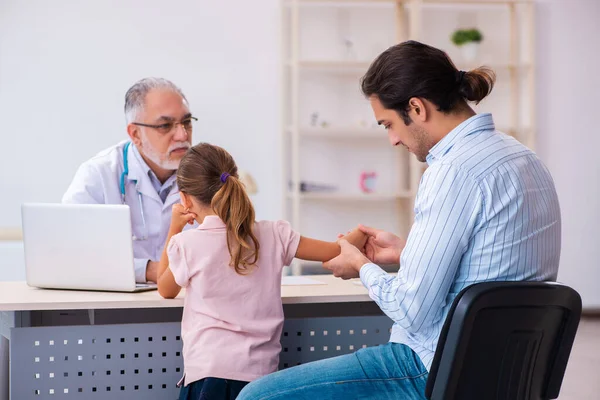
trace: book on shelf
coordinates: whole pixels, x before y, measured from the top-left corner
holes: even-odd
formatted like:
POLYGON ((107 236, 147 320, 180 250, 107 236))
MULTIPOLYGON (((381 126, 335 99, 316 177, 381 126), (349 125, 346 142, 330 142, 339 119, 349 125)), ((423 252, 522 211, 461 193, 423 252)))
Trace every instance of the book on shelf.
MULTIPOLYGON (((338 190, 337 186, 327 184, 311 182, 304 181, 300 181, 299 188, 301 193, 316 192, 322 193, 325 192, 334 192, 338 190)), ((294 185, 293 182, 289 182, 290 189, 294 189, 294 185)))

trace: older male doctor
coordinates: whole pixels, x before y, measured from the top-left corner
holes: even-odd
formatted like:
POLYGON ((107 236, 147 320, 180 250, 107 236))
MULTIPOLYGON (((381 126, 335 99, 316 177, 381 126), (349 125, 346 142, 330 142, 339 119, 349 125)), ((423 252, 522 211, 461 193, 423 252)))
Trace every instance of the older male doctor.
POLYGON ((180 201, 175 173, 184 154, 190 146, 194 118, 190 112, 187 100, 181 90, 170 81, 160 78, 145 78, 134 84, 127 92, 125 98, 125 114, 129 139, 103 151, 81 165, 63 198, 63 203, 96 204, 127 204, 130 208, 132 225, 135 275, 137 282, 156 281, 157 267, 169 228, 172 205, 180 201))

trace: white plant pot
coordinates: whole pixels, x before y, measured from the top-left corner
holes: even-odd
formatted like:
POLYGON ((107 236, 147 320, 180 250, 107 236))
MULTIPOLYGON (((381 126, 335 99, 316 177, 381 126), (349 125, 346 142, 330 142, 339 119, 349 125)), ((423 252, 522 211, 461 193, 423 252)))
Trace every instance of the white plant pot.
POLYGON ((480 43, 476 42, 470 42, 465 44, 464 44, 460 47, 461 49, 463 61, 466 63, 471 63, 477 60, 479 49, 480 43))

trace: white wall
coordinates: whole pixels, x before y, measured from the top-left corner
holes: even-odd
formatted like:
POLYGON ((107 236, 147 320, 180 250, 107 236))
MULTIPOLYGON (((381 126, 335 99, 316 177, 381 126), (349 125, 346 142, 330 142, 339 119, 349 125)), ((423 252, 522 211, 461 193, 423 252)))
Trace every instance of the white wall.
MULTIPOLYGON (((25 201, 58 201, 78 164, 99 150, 125 137, 122 109, 124 91, 136 80, 144 76, 155 75, 170 78, 183 88, 200 120, 194 141, 204 140, 223 145, 231 151, 241 167, 250 171, 258 181, 260 192, 254 197, 259 218, 277 218, 281 216, 279 157, 279 0, 246 1, 242 0, 210 1, 175 0, 167 3, 156 0, 140 2, 44 0, 1 0, 0 5, 0 177, 0 226, 20 226, 20 204, 25 201)), ((596 41, 600 36, 600 0, 537 0, 537 65, 538 133, 537 150, 551 170, 558 188, 563 214, 563 247, 559 279, 575 287, 582 295, 586 307, 600 307, 600 166, 596 163, 600 137, 596 127, 600 86, 600 48, 596 41)), ((0 255, 0 266, 9 258, 0 255)))
POLYGON ((574 287, 581 294, 586 307, 600 308, 600 165, 597 161, 600 144, 600 131, 598 127, 598 115, 600 111, 600 46, 597 41, 600 36, 600 0, 538 0, 537 13, 537 54, 538 74, 537 87, 538 153, 552 172, 557 188, 561 205, 563 221, 563 242, 559 280, 574 287))
POLYGON ((199 122, 194 134, 194 142, 206 141, 221 145, 230 151, 240 167, 250 172, 257 180, 259 192, 254 198, 258 217, 262 219, 280 218, 282 213, 281 195, 279 130, 280 126, 279 95, 280 79, 279 0, 246 1, 242 0, 216 1, 175 0, 167 2, 156 0, 143 1, 1 0, 0 5, 0 136, 2 140, 0 155, 0 227, 20 226, 20 204, 26 201, 59 202, 79 164, 104 148, 126 137, 123 110, 124 94, 130 85, 144 76, 161 76, 172 80, 183 89, 199 122))
MULTIPOLYGON (((24 281, 26 276, 25 272, 24 249, 22 241, 0 241, 0 281, 24 281)), ((2 399, 0 391, 0 400, 2 399)))

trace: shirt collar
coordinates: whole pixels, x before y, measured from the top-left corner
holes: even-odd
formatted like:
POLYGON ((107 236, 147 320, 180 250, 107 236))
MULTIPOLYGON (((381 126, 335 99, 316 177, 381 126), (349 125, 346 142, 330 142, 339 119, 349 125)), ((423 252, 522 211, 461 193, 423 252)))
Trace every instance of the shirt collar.
POLYGON ((226 228, 225 224, 218 216, 214 215, 211 215, 204 217, 203 223, 198 226, 199 231, 200 230, 210 230, 215 229, 226 228))
POLYGON ((456 143, 457 143, 462 139, 476 132, 484 130, 494 130, 495 127, 491 113, 485 113, 483 114, 478 114, 464 121, 451 131, 434 146, 430 150, 426 160, 429 165, 438 160, 448 153, 456 143))
POLYGON ((156 188, 157 192, 161 192, 166 189, 170 189, 175 183, 176 179, 176 175, 175 173, 168 178, 164 183, 161 183, 152 170, 148 170, 148 175, 154 187, 156 188))

